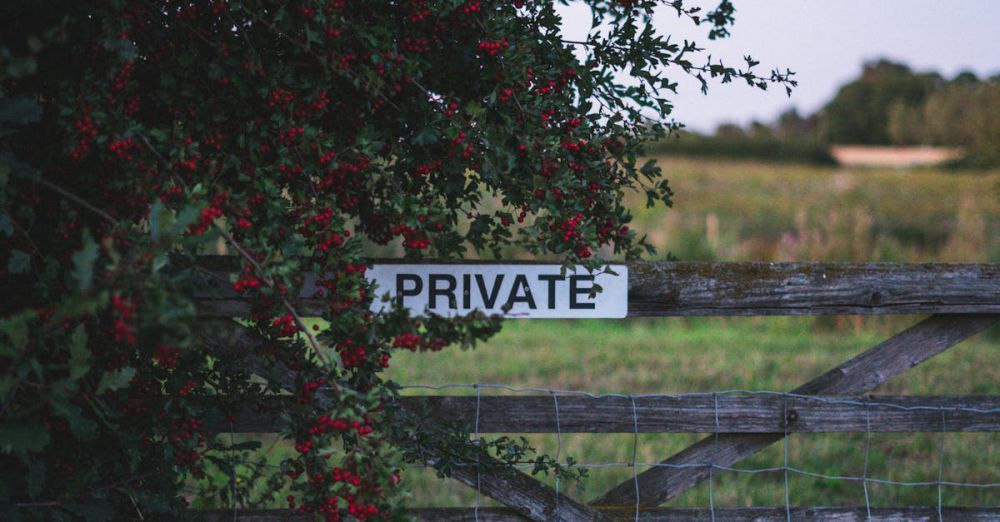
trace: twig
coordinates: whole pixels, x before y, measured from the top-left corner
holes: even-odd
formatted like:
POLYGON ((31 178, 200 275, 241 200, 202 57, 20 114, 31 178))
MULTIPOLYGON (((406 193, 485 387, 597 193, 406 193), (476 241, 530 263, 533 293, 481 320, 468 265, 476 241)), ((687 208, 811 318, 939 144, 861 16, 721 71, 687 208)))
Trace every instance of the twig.
POLYGON ((132 503, 140 520, 145 520, 143 515, 133 495, 128 493, 128 497, 132 503))
POLYGON ((51 182, 40 177, 34 178, 28 177, 27 180, 46 187, 71 200, 96 214, 111 224, 116 224, 117 220, 102 210, 79 197, 51 182))
MULTIPOLYGON (((310 346, 327 368, 331 368, 338 367, 320 348, 317 342, 310 332, 293 306, 284 296, 280 296, 279 298, 285 308, 293 318, 297 326, 305 336, 310 346)), ((272 286, 272 282, 267 277, 261 265, 220 225, 213 221, 213 226, 217 229, 227 242, 235 248, 242 258, 251 264, 267 286, 272 286)))

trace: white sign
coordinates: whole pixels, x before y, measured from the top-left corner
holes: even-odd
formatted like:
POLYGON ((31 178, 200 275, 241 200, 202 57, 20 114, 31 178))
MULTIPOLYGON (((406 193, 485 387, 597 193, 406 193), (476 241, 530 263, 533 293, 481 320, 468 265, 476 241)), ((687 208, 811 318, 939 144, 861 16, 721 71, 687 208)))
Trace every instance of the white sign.
POLYGON ((501 314, 513 318, 623 318, 627 315, 628 277, 627 265, 612 265, 591 272, 581 266, 563 273, 561 265, 515 264, 376 264, 366 272, 367 278, 378 283, 371 311, 380 312, 393 304, 380 298, 387 293, 416 315, 430 312, 443 316, 464 315, 475 310, 490 314, 501 314), (594 285, 599 285, 601 292, 594 293, 594 285))

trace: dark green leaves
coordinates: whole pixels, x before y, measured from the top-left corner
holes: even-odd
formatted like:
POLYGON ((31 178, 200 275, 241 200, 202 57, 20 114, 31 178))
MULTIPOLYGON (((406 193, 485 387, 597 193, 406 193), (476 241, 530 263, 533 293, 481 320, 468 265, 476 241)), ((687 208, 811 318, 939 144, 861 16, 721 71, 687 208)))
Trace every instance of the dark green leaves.
POLYGON ((9 454, 25 454, 28 452, 37 452, 42 450, 49 442, 49 434, 45 427, 40 425, 29 425, 19 422, 10 422, 12 423, 0 424, 0 451, 9 454))
POLYGON ((42 113, 42 109, 36 101, 30 98, 21 96, 23 97, 0 98, 0 123, 28 124, 38 122, 42 113))
POLYGON ((12 274, 22 274, 28 271, 30 266, 30 254, 21 250, 15 249, 10 251, 10 252, 7 264, 7 271, 12 274))
POLYGON ((132 367, 125 367, 113 371, 105 372, 102 376, 94 393, 99 396, 107 391, 116 390, 126 387, 136 374, 136 368, 132 367))

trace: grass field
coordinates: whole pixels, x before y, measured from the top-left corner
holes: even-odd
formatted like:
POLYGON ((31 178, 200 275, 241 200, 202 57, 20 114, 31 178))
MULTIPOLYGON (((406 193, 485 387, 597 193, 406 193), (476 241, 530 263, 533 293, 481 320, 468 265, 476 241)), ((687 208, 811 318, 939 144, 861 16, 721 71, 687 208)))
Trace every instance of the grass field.
MULTIPOLYGON (((675 209, 644 209, 636 199, 636 224, 662 252, 671 251, 681 259, 1000 262, 1000 172, 962 172, 847 169, 676 159, 662 161, 677 195, 675 209)), ((500 383, 515 386, 632 393, 713 391, 739 389, 786 391, 917 321, 915 316, 884 318, 798 318, 676 319, 613 321, 510 321, 495 339, 472 351, 449 349, 437 354, 397 354, 388 375, 403 384, 500 383)), ((874 434, 871 443, 868 476, 896 481, 936 481, 941 461, 946 482, 1000 482, 1000 436, 989 434, 874 434)), ((995 327, 880 388, 876 393, 949 394, 1000 394, 1000 331, 995 327)), ((789 466, 812 473, 859 476, 863 473, 866 441, 864 434, 795 435, 788 439, 789 466)), ((631 462, 632 435, 529 436, 541 451, 592 464, 631 462)), ((712 499, 716 506, 784 505, 784 473, 747 474, 728 472, 715 476, 712 499)), ((789 500, 794 505, 864 505, 864 491, 859 483, 789 474, 789 500)), ((461 485, 438 482, 428 470, 409 470, 404 477, 414 492, 413 505, 473 505, 476 493, 461 485)), ((937 504, 938 488, 871 485, 869 491, 873 505, 937 504)), ((657 462, 694 441, 697 435, 642 435, 638 441, 637 462, 657 462)), ((633 475, 630 468, 594 469, 582 484, 560 486, 585 501, 633 475)), ((942 501, 954 505, 997 504, 1000 490, 944 487, 942 501)), ((746 468, 782 466, 785 448, 779 444, 739 465, 746 468)), ((703 484, 668 505, 708 507, 709 489, 703 484)))
POLYGON ((633 199, 637 230, 645 232, 662 253, 670 250, 681 259, 758 260, 793 261, 1000 262, 1000 171, 962 171, 847 168, 663 158, 659 159, 676 194, 675 209, 645 208, 640 198, 633 199))

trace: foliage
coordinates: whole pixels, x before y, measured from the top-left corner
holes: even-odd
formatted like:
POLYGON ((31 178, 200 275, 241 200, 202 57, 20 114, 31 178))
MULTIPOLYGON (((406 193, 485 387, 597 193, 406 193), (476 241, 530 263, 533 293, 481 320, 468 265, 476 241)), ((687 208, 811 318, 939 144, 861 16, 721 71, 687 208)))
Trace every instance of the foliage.
MULTIPOLYGON (((500 319, 475 314, 455 320, 409 316, 403 309, 372 315, 369 305, 379 292, 366 279, 365 243, 401 242, 408 257, 460 258, 470 252, 493 254, 510 245, 571 263, 600 264, 595 251, 634 258, 648 249, 628 226, 625 192, 642 191, 650 203, 670 203, 671 191, 654 162, 639 164, 643 141, 665 135, 673 83, 662 74, 672 65, 705 81, 741 79, 752 85, 791 84, 787 72, 758 77, 748 56, 746 69, 690 61, 701 49, 659 36, 648 23, 656 1, 587 1, 597 23, 585 42, 565 42, 552 2, 448 0, 373 1, 323 0, 108 1, 6 2, 0 20, 0 135, 0 260, 5 298, 0 308, 2 482, 0 496, 4 519, 171 518, 187 504, 271 505, 282 495, 290 507, 325 518, 388 519, 403 515, 399 470, 414 462, 501 466, 531 461, 536 471, 575 476, 572 467, 537 456, 522 441, 503 439, 472 445, 466 427, 439 427, 395 409, 396 386, 380 376, 396 350, 434 351, 451 344, 472 345, 498 331, 500 319), (258 446, 218 435, 246 414, 279 418, 296 451, 275 468, 251 455, 258 446), (248 318, 238 323, 200 320, 193 295, 234 292, 248 304, 248 318), (198 256, 221 250, 240 257, 234 279, 223 278, 198 256), (302 297, 322 299, 325 327, 307 328, 299 312, 302 297), (315 291, 302 295, 308 272, 319 274, 315 291)), ((709 18, 713 37, 724 36, 734 10, 727 0, 709 18)), ((667 4, 697 24, 703 15, 678 1, 667 4)))
POLYGON ((889 120, 889 130, 894 143, 913 144, 932 144, 962 147, 968 151, 964 163, 975 166, 1000 165, 1000 141, 996 140, 1000 133, 1000 79, 981 81, 970 75, 961 75, 930 95, 922 105, 917 106, 893 105, 889 120))
POLYGON ((976 166, 1000 165, 1000 150, 996 138, 1000 129, 1000 77, 981 79, 971 72, 963 72, 948 81, 936 72, 918 73, 901 64, 881 60, 866 65, 859 79, 844 85, 819 114, 821 137, 829 142, 840 143, 955 146, 965 149, 967 156, 965 163, 976 166))
POLYGON ((821 116, 822 126, 821 133, 827 141, 834 143, 873 144, 890 144, 888 124, 890 109, 897 104, 907 107, 920 106, 942 81, 938 73, 914 73, 905 65, 885 60, 880 60, 865 65, 860 77, 856 80, 842 86, 832 100, 823 107, 821 116))
POLYGON ((733 159, 747 159, 783 163, 799 163, 819 165, 831 165, 836 163, 826 146, 814 141, 798 139, 780 139, 774 136, 748 136, 742 133, 737 136, 724 136, 725 132, 717 132, 715 136, 705 136, 685 132, 657 143, 654 147, 650 147, 651 151, 660 154, 675 156, 707 157, 733 159))

